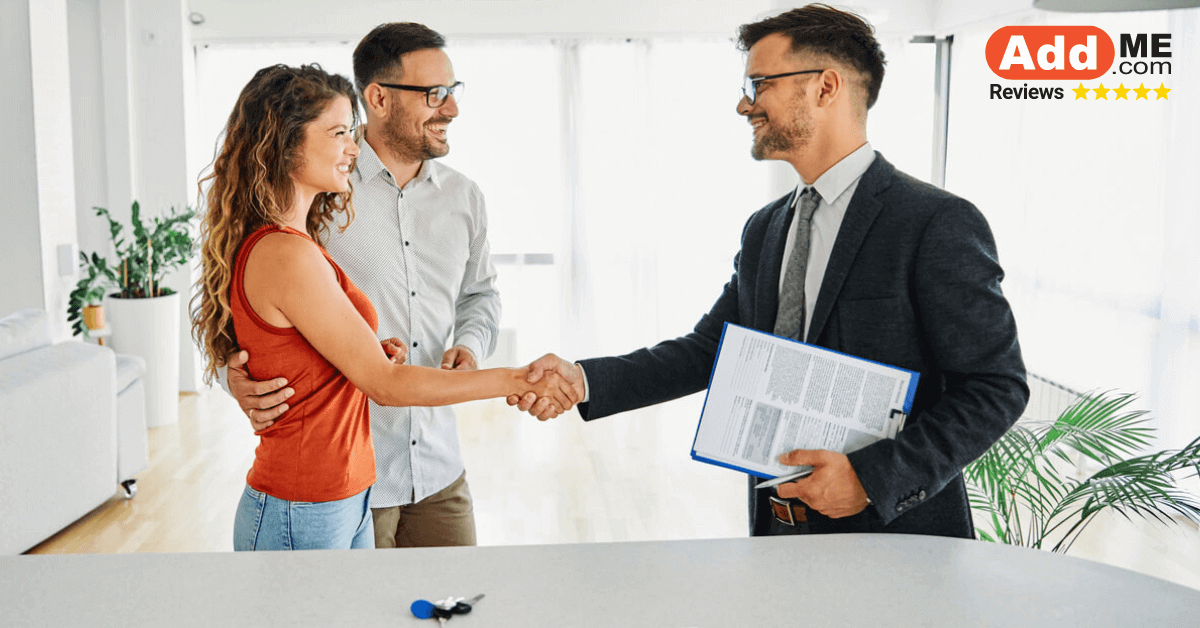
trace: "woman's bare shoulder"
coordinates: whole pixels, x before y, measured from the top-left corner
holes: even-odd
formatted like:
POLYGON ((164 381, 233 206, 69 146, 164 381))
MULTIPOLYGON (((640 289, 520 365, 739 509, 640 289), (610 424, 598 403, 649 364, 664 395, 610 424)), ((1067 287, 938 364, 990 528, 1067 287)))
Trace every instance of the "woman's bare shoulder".
POLYGON ((331 274, 331 268, 319 247, 310 239, 296 234, 280 231, 265 235, 257 243, 247 258, 246 269, 248 280, 252 275, 269 276, 272 283, 287 284, 296 279, 301 279, 310 281, 325 274, 331 274))

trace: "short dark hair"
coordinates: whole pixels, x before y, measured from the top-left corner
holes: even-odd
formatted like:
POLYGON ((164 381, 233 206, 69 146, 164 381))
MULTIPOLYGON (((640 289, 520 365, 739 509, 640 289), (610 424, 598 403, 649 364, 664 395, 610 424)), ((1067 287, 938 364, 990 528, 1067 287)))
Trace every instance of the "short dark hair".
POLYGON ((399 23, 384 23, 376 27, 361 40, 353 54, 353 67, 356 85, 360 93, 371 83, 376 81, 384 75, 400 69, 400 56, 406 53, 426 49, 439 49, 445 47, 445 40, 442 35, 422 24, 409 22, 399 23))
POLYGON ((811 4, 766 19, 739 27, 739 48, 748 52, 752 46, 768 35, 781 33, 791 38, 793 53, 806 52, 825 55, 852 67, 866 76, 867 106, 868 110, 876 102, 883 79, 885 60, 883 51, 874 36, 874 28, 858 15, 822 4, 811 4))

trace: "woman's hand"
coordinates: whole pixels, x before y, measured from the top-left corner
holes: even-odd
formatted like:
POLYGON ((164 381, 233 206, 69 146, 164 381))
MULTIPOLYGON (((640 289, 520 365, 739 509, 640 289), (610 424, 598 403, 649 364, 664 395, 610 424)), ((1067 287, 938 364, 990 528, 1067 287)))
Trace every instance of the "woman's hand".
POLYGON ((408 351, 408 346, 397 338, 394 337, 381 341, 381 345, 385 353, 394 364, 405 364, 408 351))
POLYGON ((575 387, 569 382, 556 372, 549 372, 536 382, 531 384, 527 382, 529 368, 512 369, 518 380, 513 394, 524 397, 527 393, 532 393, 540 399, 547 398, 550 402, 550 407, 547 411, 546 419, 553 418, 564 412, 569 411, 579 400, 575 387))

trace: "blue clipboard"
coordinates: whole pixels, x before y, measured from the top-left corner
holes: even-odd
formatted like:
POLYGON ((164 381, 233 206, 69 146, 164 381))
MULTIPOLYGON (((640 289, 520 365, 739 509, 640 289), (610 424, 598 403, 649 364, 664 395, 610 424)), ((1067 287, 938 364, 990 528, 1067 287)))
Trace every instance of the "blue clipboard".
MULTIPOLYGON (((726 331, 732 326, 741 328, 751 332, 775 337, 790 342, 806 346, 813 350, 834 355, 849 357, 857 361, 878 365, 911 374, 911 376, 902 407, 903 417, 901 418, 900 429, 911 410, 920 375, 918 372, 875 361, 869 360, 788 338, 774 335, 766 332, 736 325, 726 322, 723 327, 714 362, 710 374, 710 381, 705 393, 705 400, 701 413, 702 418, 707 407, 713 378, 716 372, 716 365, 724 345, 726 331)), ((695 460, 709 464, 734 470, 753 476, 765 479, 772 479, 778 477, 703 456, 696 451, 696 443, 698 439, 701 421, 698 421, 696 433, 691 450, 691 457, 695 460)))

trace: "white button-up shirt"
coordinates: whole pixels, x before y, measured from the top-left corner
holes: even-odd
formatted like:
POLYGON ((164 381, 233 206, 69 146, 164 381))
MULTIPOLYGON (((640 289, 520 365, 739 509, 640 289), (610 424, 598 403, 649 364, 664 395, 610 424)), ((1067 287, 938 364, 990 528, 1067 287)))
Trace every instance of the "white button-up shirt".
MULTIPOLYGON (((815 188, 820 199, 812 218, 809 252, 805 280, 805 328, 800 338, 803 342, 807 337, 815 306, 833 247, 849 204, 860 180, 876 157, 869 141, 845 157, 818 177, 810 186, 815 188)), ((779 290, 782 295, 788 262, 795 245, 795 237, 799 222, 799 211, 794 211, 787 237, 781 265, 779 290)), ((794 206, 805 186, 802 181, 795 190, 791 201, 794 206)))
MULTIPOLYGON (((355 220, 343 234, 333 227, 324 246, 350 279, 368 296, 378 313, 380 338, 398 337, 409 346, 408 364, 439 368, 443 353, 452 345, 466 345, 480 362, 495 350, 501 307, 495 269, 491 262, 484 197, 476 184, 455 170, 431 159, 424 162, 417 176, 400 189, 364 137, 359 142, 360 152, 352 179, 355 220)), ((374 509, 418 502, 452 484, 464 471, 453 408, 385 407, 370 403, 370 418, 378 478, 369 498, 374 509)))

